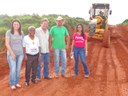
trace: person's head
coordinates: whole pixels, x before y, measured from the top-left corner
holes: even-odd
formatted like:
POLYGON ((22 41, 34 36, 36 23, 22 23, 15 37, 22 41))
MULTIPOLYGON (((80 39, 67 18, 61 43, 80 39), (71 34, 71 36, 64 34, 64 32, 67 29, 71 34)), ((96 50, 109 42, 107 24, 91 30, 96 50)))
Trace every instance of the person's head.
POLYGON ((77 32, 84 32, 84 28, 82 24, 77 24, 76 29, 77 32))
POLYGON ((28 28, 28 32, 29 36, 34 36, 35 34, 35 27, 33 26, 29 26, 28 28))
POLYGON ((43 18, 41 22, 41 28, 45 30, 48 28, 48 24, 49 22, 47 18, 43 18))
POLYGON ((56 23, 58 27, 61 27, 63 25, 64 21, 64 19, 60 16, 58 16, 56 20, 56 23))
POLYGON ((101 15, 105 14, 101 11, 98 13, 101 15))
POLYGON ((21 23, 18 19, 14 19, 11 23, 11 32, 13 35, 15 31, 18 31, 21 36, 21 23))
POLYGON ((83 37, 84 37, 84 28, 82 24, 77 24, 76 28, 76 32, 80 32, 83 37))

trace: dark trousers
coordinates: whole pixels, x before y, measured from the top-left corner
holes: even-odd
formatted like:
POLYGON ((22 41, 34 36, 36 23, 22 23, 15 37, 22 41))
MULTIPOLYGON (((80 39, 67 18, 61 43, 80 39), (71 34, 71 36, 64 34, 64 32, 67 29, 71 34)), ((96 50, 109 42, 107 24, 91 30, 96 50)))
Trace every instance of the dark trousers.
POLYGON ((31 81, 35 81, 37 68, 38 64, 38 54, 34 55, 31 55, 27 54, 26 68, 25 79, 26 77, 26 80, 27 84, 30 80, 30 76, 31 77, 31 81), (31 73, 32 71, 32 75, 31 73))

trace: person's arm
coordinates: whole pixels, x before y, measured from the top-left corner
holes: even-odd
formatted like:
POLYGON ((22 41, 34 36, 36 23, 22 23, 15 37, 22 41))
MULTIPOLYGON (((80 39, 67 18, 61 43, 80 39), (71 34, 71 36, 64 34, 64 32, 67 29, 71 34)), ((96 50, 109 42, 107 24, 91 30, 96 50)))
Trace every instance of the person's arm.
POLYGON ((39 52, 38 61, 40 61, 41 57, 41 47, 39 45, 39 52))
POLYGON ((73 52, 74 40, 72 40, 71 49, 71 54, 73 52))
POLYGON ((10 45, 10 38, 11 37, 7 36, 5 38, 5 45, 7 49, 11 55, 12 59, 15 60, 15 56, 16 57, 10 45))
POLYGON ((52 45, 52 35, 49 35, 49 48, 51 52, 53 50, 52 45))
POLYGON ((74 40, 72 40, 71 48, 70 55, 71 60, 73 57, 73 52, 74 40))
POLYGON ((68 36, 70 35, 66 36, 66 47, 68 50, 70 43, 70 36, 68 36))
POLYGON ((52 37, 54 32, 54 28, 53 26, 50 30, 49 35, 49 47, 50 51, 53 51, 52 45, 52 41, 53 37, 52 37))
POLYGON ((63 27, 65 31, 65 35, 66 43, 66 49, 68 49, 70 44, 70 37, 67 29, 65 28, 67 27, 63 27))
POLYGON ((85 42, 85 51, 88 52, 88 48, 87 39, 85 42))
MULTIPOLYGON (((39 38, 38 40, 38 47, 39 45, 38 49, 39 47, 39 52, 38 61, 40 61, 41 57, 41 45, 39 41, 39 38)), ((37 36, 37 38, 38 38, 38 37, 37 36)))
POLYGON ((24 60, 27 61, 28 57, 27 59, 26 48, 27 47, 23 47, 24 56, 24 60))
POLYGON ((86 34, 85 43, 85 47, 84 47, 86 55, 87 57, 88 51, 88 44, 87 40, 87 36, 86 34))
POLYGON ((23 48, 24 56, 24 60, 27 61, 28 57, 27 59, 26 49, 26 45, 25 41, 26 41, 24 36, 23 41, 23 48))

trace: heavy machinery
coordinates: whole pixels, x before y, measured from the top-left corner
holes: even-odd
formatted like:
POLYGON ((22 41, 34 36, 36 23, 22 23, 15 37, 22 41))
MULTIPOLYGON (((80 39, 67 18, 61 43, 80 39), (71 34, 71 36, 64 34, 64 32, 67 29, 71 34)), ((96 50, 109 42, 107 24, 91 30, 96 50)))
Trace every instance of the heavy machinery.
POLYGON ((110 32, 108 22, 108 15, 111 15, 112 11, 110 10, 108 9, 110 9, 110 5, 108 3, 102 4, 104 3, 95 3, 93 4, 92 5, 92 6, 89 11, 90 16, 89 29, 89 37, 97 39, 102 40, 103 44, 103 46, 108 48, 110 45, 110 32))

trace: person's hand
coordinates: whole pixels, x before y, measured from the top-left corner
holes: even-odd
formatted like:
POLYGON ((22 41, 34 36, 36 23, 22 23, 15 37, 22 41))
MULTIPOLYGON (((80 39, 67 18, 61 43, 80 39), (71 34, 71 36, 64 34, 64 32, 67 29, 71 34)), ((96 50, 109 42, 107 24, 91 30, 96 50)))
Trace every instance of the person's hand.
POLYGON ((41 54, 39 54, 38 59, 39 62, 41 58, 41 54))
POLYGON ((73 58, 73 54, 74 54, 71 50, 70 57, 72 60, 73 58))
POLYGON ((12 60, 15 60, 16 58, 15 54, 13 53, 11 53, 11 56, 12 60))
POLYGON ((88 55, 88 51, 85 52, 86 56, 88 55))

